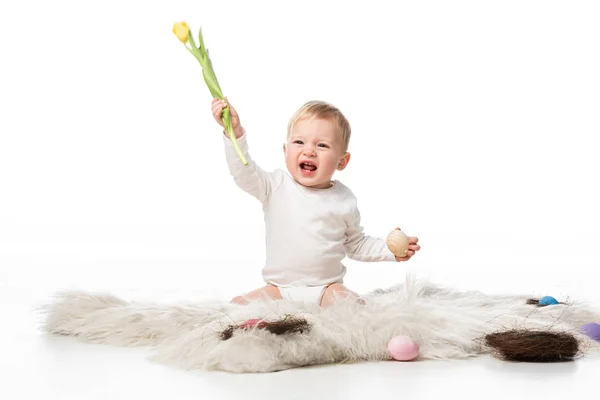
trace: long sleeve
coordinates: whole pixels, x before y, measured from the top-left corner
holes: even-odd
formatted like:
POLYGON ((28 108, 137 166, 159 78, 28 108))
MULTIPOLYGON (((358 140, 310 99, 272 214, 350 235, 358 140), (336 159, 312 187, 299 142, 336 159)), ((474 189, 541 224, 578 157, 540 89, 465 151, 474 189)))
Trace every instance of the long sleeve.
POLYGON ((248 165, 244 166, 239 157, 230 139, 224 135, 225 150, 227 163, 231 174, 237 186, 257 199, 264 204, 268 199, 270 195, 276 188, 278 180, 274 173, 267 172, 260 168, 251 158, 248 153, 248 144, 246 138, 246 133, 236 140, 240 148, 248 161, 248 165))
POLYGON ((365 235, 363 228, 360 224, 360 214, 356 206, 352 211, 347 222, 346 235, 346 239, 344 246, 347 257, 354 260, 367 262, 386 261, 395 261, 395 257, 392 252, 388 249, 387 245, 384 239, 365 235))

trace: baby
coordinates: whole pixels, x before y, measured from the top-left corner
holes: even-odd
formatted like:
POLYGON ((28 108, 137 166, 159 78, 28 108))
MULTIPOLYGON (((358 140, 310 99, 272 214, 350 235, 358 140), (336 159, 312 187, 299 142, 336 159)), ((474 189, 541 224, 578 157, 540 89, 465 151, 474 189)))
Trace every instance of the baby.
MULTIPOLYGON (((350 161, 348 150, 351 129, 348 121, 337 108, 325 102, 310 101, 295 112, 288 123, 287 140, 283 147, 287 172, 277 169, 271 172, 264 171, 249 157, 247 139, 237 111, 229 104, 233 129, 239 145, 248 162, 247 167, 242 164, 228 136, 223 132, 227 163, 236 184, 261 202, 264 214, 266 237, 266 260, 262 273, 266 286, 234 298, 231 303, 244 304, 263 298, 315 303, 323 307, 329 306, 337 299, 347 299, 365 303, 360 297, 342 284, 346 269, 342 262, 345 257, 363 262, 396 261, 408 261, 420 248, 417 237, 409 237, 409 247, 404 257, 397 257, 388 249, 384 239, 366 236, 361 225, 357 201, 350 189, 337 180, 332 180, 335 171, 345 169, 350 161)), ((212 113, 216 121, 222 126, 221 114, 226 102, 215 98, 212 103, 212 113)))

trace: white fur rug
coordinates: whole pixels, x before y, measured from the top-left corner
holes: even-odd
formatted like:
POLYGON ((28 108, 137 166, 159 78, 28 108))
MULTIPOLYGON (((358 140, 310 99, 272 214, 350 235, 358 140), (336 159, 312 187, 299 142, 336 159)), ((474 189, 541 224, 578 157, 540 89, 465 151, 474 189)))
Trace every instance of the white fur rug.
POLYGON ((482 339, 485 334, 512 329, 540 329, 572 333, 581 343, 582 354, 600 349, 600 344, 579 333, 578 328, 588 322, 600 322, 600 312, 575 304, 540 307, 526 304, 527 296, 488 296, 478 292, 459 292, 408 277, 406 283, 386 290, 379 290, 366 295, 367 305, 342 302, 323 311, 316 306, 273 301, 256 303, 246 306, 212 303, 175 305, 139 304, 127 302, 114 296, 81 292, 58 293, 54 302, 42 308, 45 317, 43 329, 51 334, 72 336, 85 342, 124 346, 151 346, 156 349, 151 359, 187 369, 202 369, 238 372, 268 372, 316 364, 357 362, 363 360, 391 360, 386 344, 394 335, 408 335, 420 345, 420 359, 462 359, 490 353, 482 339), (311 327, 301 332, 276 335, 263 329, 236 329, 237 325, 254 318, 276 321, 289 314, 306 318, 311 327), (222 333, 230 327, 231 338, 224 339, 222 333))

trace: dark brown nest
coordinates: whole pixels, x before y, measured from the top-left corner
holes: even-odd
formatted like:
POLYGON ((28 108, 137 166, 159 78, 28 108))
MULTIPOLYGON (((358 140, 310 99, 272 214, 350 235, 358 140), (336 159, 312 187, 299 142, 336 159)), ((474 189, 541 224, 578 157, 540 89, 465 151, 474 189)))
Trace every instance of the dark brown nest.
POLYGON ((535 362, 539 363, 546 362, 572 361, 579 352, 579 342, 573 335, 566 333, 529 330, 509 330, 509 331, 493 333, 485 336, 485 344, 495 350, 496 356, 508 361, 535 362))
POLYGON ((305 318, 296 317, 288 315, 277 321, 262 321, 251 328, 244 327, 240 325, 231 325, 221 333, 221 340, 229 340, 233 335, 234 331, 240 329, 244 330, 251 329, 264 329, 276 335, 280 335, 294 333, 302 333, 310 331, 311 326, 305 318))
MULTIPOLYGON (((540 299, 531 298, 526 301, 526 304, 531 305, 535 305, 538 307, 545 307, 549 305, 547 304, 539 304, 539 301, 540 299)), ((560 304, 564 305, 567 303, 561 302, 557 303, 560 304)))

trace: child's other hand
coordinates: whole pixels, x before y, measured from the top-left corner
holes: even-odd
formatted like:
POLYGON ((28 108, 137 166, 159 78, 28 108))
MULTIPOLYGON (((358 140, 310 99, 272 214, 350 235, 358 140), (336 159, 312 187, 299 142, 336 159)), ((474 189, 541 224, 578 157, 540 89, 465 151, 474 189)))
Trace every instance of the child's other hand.
POLYGON ((243 134, 243 129, 242 129, 239 116, 237 112, 229 102, 228 99, 222 100, 215 98, 212 102, 212 112, 213 116, 217 122, 220 126, 224 127, 224 124, 221 118, 223 110, 228 104, 230 112, 232 126, 237 139, 239 139, 243 134))
MULTIPOLYGON (((398 256, 395 257, 396 261, 400 262, 403 261, 407 261, 413 256, 417 253, 416 252, 420 250, 420 245, 418 245, 418 238, 416 237, 410 237, 409 235, 408 240, 409 238, 409 243, 408 250, 406 250, 406 256, 402 257, 398 257, 398 256)), ((395 229, 400 230, 398 227, 395 229)))

